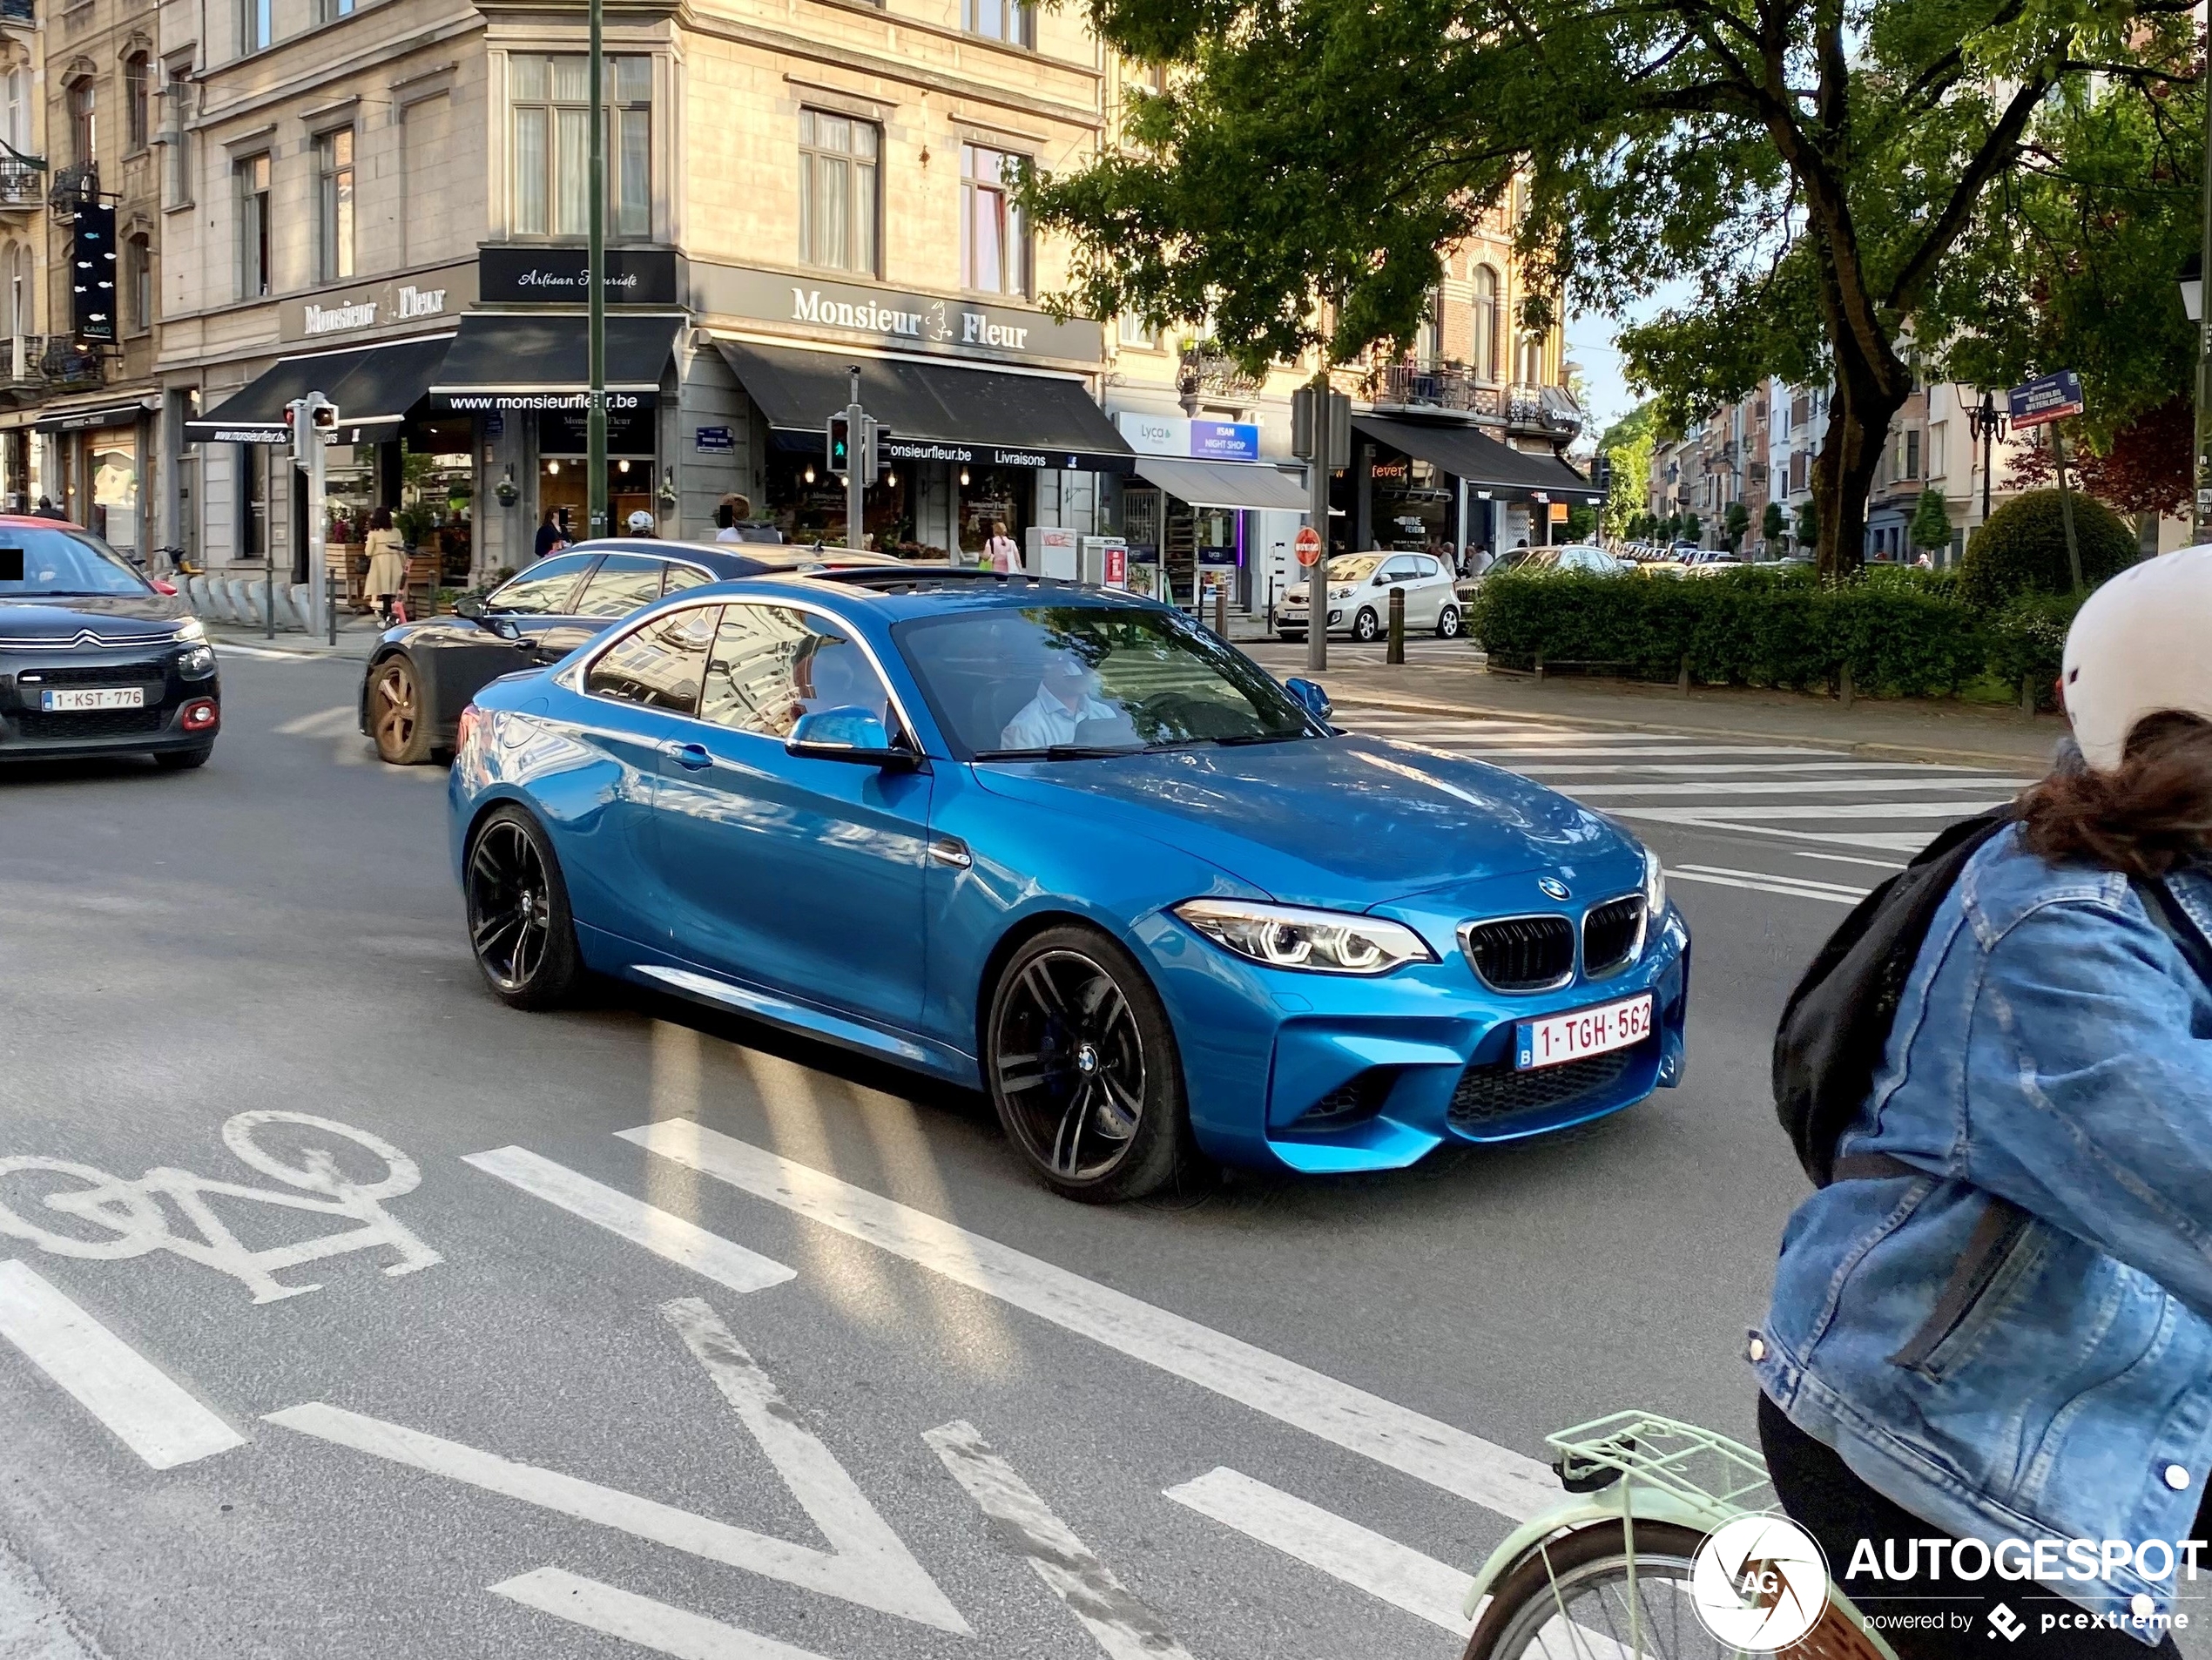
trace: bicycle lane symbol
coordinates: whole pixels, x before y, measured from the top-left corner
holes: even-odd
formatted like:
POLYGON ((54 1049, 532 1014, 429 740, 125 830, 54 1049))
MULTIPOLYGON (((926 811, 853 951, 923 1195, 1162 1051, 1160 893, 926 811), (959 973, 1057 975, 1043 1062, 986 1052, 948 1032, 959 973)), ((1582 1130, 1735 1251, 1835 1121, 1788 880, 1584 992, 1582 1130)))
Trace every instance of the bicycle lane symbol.
POLYGON ((384 1208, 383 1201, 410 1192, 421 1183, 421 1171, 411 1157, 370 1132, 310 1114, 257 1110, 235 1115, 222 1125, 221 1138, 232 1155, 251 1170, 286 1184, 274 1189, 205 1178, 182 1169, 155 1168, 132 1182, 80 1163, 29 1155, 0 1157, 0 1235, 24 1240, 52 1255, 86 1260, 128 1260, 162 1249, 241 1281, 260 1305, 321 1289, 320 1284, 287 1285, 274 1277, 280 1270, 352 1252, 388 1248, 398 1255, 382 1272, 391 1276, 435 1265, 442 1258, 384 1208), (343 1218, 354 1225, 316 1237, 258 1250, 248 1247, 218 1215, 209 1199, 241 1200, 290 1211, 343 1218), (307 1145, 292 1163, 256 1142, 255 1133, 280 1124, 303 1128, 361 1149, 382 1163, 382 1173, 367 1181, 354 1180, 327 1146, 307 1145), (27 1191, 52 1221, 45 1226, 12 1200, 27 1191), (195 1234, 173 1229, 165 1198, 195 1234), (68 1232, 64 1218, 79 1225, 84 1232, 68 1232), (60 1187, 41 1177, 77 1184, 60 1187))

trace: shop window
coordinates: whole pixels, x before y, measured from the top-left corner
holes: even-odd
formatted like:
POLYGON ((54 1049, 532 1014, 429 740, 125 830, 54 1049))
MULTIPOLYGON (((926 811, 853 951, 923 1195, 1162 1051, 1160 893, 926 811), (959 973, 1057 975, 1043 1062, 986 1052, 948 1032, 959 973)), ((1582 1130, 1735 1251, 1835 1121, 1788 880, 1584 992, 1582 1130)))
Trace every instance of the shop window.
POLYGON ((149 333, 155 324, 152 254, 149 237, 141 232, 128 238, 124 246, 124 291, 125 300, 127 326, 132 334, 149 333))
POLYGON ((1029 282, 1029 239, 1025 218, 1011 200, 1009 192, 1026 159, 976 145, 962 144, 962 282, 968 290, 987 293, 1027 294, 1029 282))
POLYGON ((355 206, 354 130, 348 126, 318 135, 314 141, 317 173, 317 239, 319 278, 326 282, 347 280, 355 274, 355 206))
POLYGON ((1497 379, 1500 312, 1500 278, 1495 269, 1487 265, 1477 267, 1474 280, 1474 368, 1479 379, 1492 382, 1497 379))
MULTIPOLYGON (((588 234, 590 119, 588 57, 581 54, 517 55, 509 58, 513 166, 512 225, 516 234, 565 237, 588 234)), ((606 127, 607 233, 617 240, 639 240, 651 235, 651 57, 640 54, 608 57, 603 77, 606 127)))
POLYGON ((273 38, 273 0, 239 0, 239 34, 241 56, 267 49, 273 38))
POLYGON ((714 639, 718 608, 710 605, 683 610, 654 621, 620 639, 595 661, 589 673, 587 691, 594 695, 691 715, 698 712, 701 680, 710 642, 714 639))
POLYGON ((1035 8, 1025 0, 963 0, 964 26, 968 33, 1033 50, 1035 44, 1035 8))
POLYGON ((270 211, 272 159, 266 153, 237 162, 234 168, 238 208, 238 293, 240 299, 261 298, 270 294, 271 233, 270 211))
POLYGON ((147 148, 151 135, 150 104, 151 100, 149 56, 142 51, 125 57, 123 72, 126 127, 126 150, 131 154, 147 148))
POLYGON ((71 158, 73 164, 82 166, 93 165, 97 159, 97 84, 88 77, 69 84, 66 99, 71 145, 71 158))
POLYGON ((880 130, 872 123, 806 108, 799 111, 799 258, 803 264, 877 274, 880 130))

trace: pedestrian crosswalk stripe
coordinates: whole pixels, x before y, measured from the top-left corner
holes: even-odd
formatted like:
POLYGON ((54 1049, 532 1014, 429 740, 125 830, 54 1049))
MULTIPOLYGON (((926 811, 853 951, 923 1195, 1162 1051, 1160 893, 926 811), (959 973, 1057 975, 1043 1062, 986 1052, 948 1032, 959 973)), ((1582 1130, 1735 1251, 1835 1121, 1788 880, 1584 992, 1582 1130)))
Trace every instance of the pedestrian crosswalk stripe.
MULTIPOLYGON (((1865 793, 1874 791, 1945 791, 1955 793, 1983 781, 1946 777, 1931 779, 1865 778, 1833 779, 1731 780, 1717 787, 1732 796, 1865 793)), ((1710 784, 1657 780, 1650 783, 1610 782, 1569 787, 1563 793, 1580 798, 1612 798, 1624 795, 1651 796, 1713 795, 1716 789, 1710 784)), ((1993 779, 1986 780, 1990 794, 1968 810, 1976 812, 2029 786, 2030 780, 1993 779)))
POLYGON ((824 1660, 819 1655, 550 1565, 489 1586, 490 1593, 584 1628, 681 1660, 824 1660))
POLYGON ((1470 758, 1487 760, 1517 770, 1526 770, 1517 758, 1527 756, 1580 759, 1624 759, 1649 756, 1673 758, 1710 756, 1773 756, 1816 757, 1836 752, 1796 746, 1762 746, 1742 745, 1671 745, 1646 747, 1602 746, 1568 750, 1551 746, 1471 745, 1449 740, 1425 743, 1426 747, 1457 753, 1463 752, 1470 758))
POLYGON ((1732 819, 1756 819, 1771 820, 1809 820, 1914 817, 1956 820, 1987 811, 1995 802, 1985 799, 1962 801, 1796 804, 1730 804, 1716 809, 1649 807, 1637 806, 1608 808, 1615 816, 1717 827, 1733 827, 1726 820, 1716 820, 1716 810, 1724 812, 1732 819))
POLYGON ((1669 881, 1742 888, 1847 905, 1855 905, 1870 890, 1811 881, 1771 874, 1688 865, 1675 865, 1669 869, 1669 881))
POLYGON ((1725 775, 1768 776, 1781 774, 1854 773, 1912 778, 1939 771, 1958 779, 1988 775, 1992 782, 2002 782, 1993 775, 1974 774, 1970 769, 1934 769, 1915 762, 1785 761, 1753 765, 1675 764, 1581 766, 1536 766, 1517 769, 1543 779, 1642 774, 1710 779, 1725 775))

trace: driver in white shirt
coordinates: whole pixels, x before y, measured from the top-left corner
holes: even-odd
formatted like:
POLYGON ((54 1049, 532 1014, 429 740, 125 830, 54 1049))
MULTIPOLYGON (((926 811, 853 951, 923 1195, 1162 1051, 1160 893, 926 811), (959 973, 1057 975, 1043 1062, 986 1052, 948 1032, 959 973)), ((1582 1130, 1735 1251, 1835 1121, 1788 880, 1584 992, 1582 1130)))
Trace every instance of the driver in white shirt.
POLYGON ((1039 749, 1076 743, 1078 725, 1086 720, 1108 721, 1125 729, 1127 723, 1120 710, 1092 695, 1096 686, 1096 675, 1076 653, 1057 651, 1046 660, 1035 697, 1008 723, 1001 735, 1001 746, 1010 749, 1039 749))

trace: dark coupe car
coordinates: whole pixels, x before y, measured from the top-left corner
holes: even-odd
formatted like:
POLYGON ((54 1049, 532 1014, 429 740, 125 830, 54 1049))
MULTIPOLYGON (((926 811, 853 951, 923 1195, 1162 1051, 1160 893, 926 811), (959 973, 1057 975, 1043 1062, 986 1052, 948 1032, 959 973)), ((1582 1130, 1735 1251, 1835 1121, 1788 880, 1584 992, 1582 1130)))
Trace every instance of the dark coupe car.
POLYGON ((44 518, 0 515, 0 761, 69 758, 121 752, 151 753, 165 769, 196 768, 210 757, 220 720, 218 665, 199 624, 182 600, 149 581, 102 540, 78 528, 44 518))
POLYGON ((373 739, 382 761, 409 766, 450 755, 462 712, 476 692, 499 677, 552 664, 644 604, 692 587, 755 575, 900 563, 891 556, 849 550, 753 543, 721 544, 640 538, 600 538, 539 561, 457 612, 394 626, 381 636, 368 664, 360 696, 361 730, 373 739))

